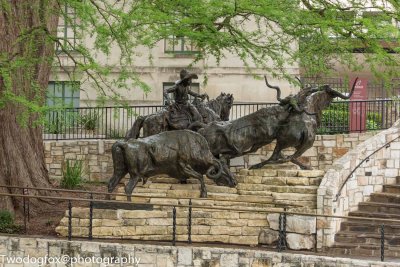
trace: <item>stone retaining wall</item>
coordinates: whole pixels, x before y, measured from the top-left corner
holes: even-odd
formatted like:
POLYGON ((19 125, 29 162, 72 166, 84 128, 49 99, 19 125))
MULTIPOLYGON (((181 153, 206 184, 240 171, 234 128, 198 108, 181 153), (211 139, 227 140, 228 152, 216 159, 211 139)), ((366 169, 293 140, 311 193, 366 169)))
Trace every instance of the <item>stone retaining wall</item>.
MULTIPOLYGON (((58 179, 62 179, 62 169, 63 165, 67 159, 75 160, 77 159, 84 160, 86 172, 85 178, 90 181, 108 181, 112 174, 112 166, 111 147, 115 140, 83 140, 75 141, 45 141, 45 162, 51 178, 58 179)), ((313 147, 308 150, 301 158, 302 161, 316 169, 324 170, 331 166, 333 161, 341 156, 361 142, 371 137, 374 133, 368 132, 369 133, 355 134, 325 135, 318 135, 313 147)), ((257 153, 248 155, 231 160, 232 169, 237 172, 242 169, 268 158, 274 149, 274 143, 261 148, 257 153)), ((293 150, 288 150, 289 153, 293 150)))
MULTIPOLYGON (((254 250, 208 247, 166 246, 137 244, 115 243, 107 243, 83 241, 70 241, 56 239, 7 237, 0 237, 0 255, 11 256, 15 260, 23 257, 36 258, 53 257, 52 262, 55 258, 62 259, 68 259, 63 255, 68 255, 76 260, 93 259, 98 262, 103 261, 103 262, 110 261, 112 257, 121 261, 129 259, 132 263, 128 266, 151 267, 245 267, 293 266, 332 266, 389 267, 400 266, 398 263, 372 261, 321 256, 283 253, 261 250, 254 250)), ((4 257, 0 257, 0 265, 17 267, 34 266, 38 266, 33 264, 16 263, 12 264, 3 263, 10 259, 4 257)), ((98 263, 88 263, 75 265, 73 266, 105 266, 98 263)), ((65 264, 53 264, 49 266, 68 266, 65 264)), ((127 266, 125 265, 115 264, 109 266, 127 266)))
MULTIPOLYGON (((335 162, 325 175, 318 190, 317 205, 319 214, 346 216, 349 212, 357 210, 360 202, 368 201, 371 193, 376 192, 382 192, 383 184, 396 184, 396 177, 400 175, 400 138, 396 140, 400 136, 400 120, 393 127, 379 133, 360 144, 357 147, 335 162), (340 187, 348 176, 360 162, 372 153, 394 139, 395 141, 375 154, 370 157, 369 161, 364 162, 346 183, 337 201, 335 199, 340 187)), ((320 227, 318 231, 319 241, 319 246, 333 246, 335 234, 339 231, 341 219, 321 219, 320 227)))
MULTIPOLYGON (((241 170, 239 175, 237 188, 217 186, 210 180, 206 179, 208 198, 201 200, 198 181, 190 178, 187 184, 178 184, 176 179, 161 177, 151 178, 149 182, 144 185, 139 185, 134 190, 133 202, 137 204, 151 204, 154 210, 124 210, 96 209, 94 213, 93 228, 93 236, 99 238, 151 240, 172 240, 173 225, 172 220, 172 205, 177 207, 177 222, 176 232, 178 241, 186 241, 188 237, 188 208, 179 205, 188 205, 191 197, 193 207, 192 216, 192 242, 216 242, 249 245, 255 246, 261 244, 276 246, 278 238, 278 230, 279 212, 283 211, 282 204, 289 205, 297 205, 288 207, 289 211, 315 212, 317 188, 325 172, 317 170, 298 170, 294 164, 282 165, 292 169, 279 169, 241 170), (219 210, 215 208, 245 209, 249 211, 219 210)), ((293 216, 287 216, 287 241, 289 249, 313 249, 315 244, 316 222, 315 217, 293 216)), ((72 213, 72 235, 87 238, 89 230, 89 208, 75 208, 72 213)), ((68 212, 55 230, 62 236, 67 236, 68 230, 68 212)), ((126 200, 125 196, 118 196, 116 200, 126 200)), ((124 189, 121 185, 120 192, 124 189)), ((268 166, 273 168, 278 166, 268 166)))

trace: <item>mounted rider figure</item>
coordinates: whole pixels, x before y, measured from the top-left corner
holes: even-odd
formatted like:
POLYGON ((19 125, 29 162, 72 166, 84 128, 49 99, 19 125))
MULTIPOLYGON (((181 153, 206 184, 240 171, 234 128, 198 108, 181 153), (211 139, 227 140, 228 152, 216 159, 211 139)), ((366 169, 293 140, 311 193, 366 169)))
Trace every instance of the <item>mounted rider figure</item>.
POLYGON ((189 95, 200 98, 203 100, 209 95, 205 94, 199 94, 190 90, 192 79, 198 79, 198 76, 183 69, 180 73, 180 79, 171 88, 164 90, 164 96, 167 101, 165 102, 169 107, 169 111, 167 117, 170 127, 175 130, 184 129, 188 128, 189 125, 195 122, 202 122, 202 117, 196 107, 189 102, 189 95), (168 95, 169 93, 173 93, 175 100, 172 104, 168 95))

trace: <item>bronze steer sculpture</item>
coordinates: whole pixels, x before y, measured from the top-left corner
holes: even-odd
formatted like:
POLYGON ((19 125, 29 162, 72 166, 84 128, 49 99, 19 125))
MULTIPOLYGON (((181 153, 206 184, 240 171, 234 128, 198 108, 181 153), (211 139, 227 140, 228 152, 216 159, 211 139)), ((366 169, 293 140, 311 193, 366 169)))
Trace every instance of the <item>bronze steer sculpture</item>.
MULTIPOLYGON (((311 169, 310 167, 303 164, 296 159, 312 146, 315 140, 317 128, 321 124, 322 111, 332 103, 333 99, 338 97, 345 100, 350 98, 354 91, 358 77, 354 82, 351 90, 348 96, 346 96, 337 91, 333 90, 329 85, 324 85, 318 88, 304 88, 299 92, 297 101, 299 105, 310 112, 315 114, 305 113, 295 113, 290 115, 282 124, 277 133, 277 142, 273 153, 269 159, 253 166, 250 169, 260 168, 266 164, 282 163, 290 161, 298 165, 303 169, 311 169), (293 146, 296 150, 291 156, 285 157, 282 154, 282 150, 293 146)), ((279 87, 269 86, 270 87, 280 91, 279 87)))
MULTIPOLYGON (((303 153, 313 143, 316 129, 311 126, 307 126, 310 132, 306 133, 302 125, 309 125, 309 121, 302 121, 303 119, 307 120, 311 117, 318 115, 318 113, 308 113, 317 109, 307 105, 309 96, 319 91, 323 93, 323 88, 327 88, 327 85, 320 88, 307 88, 307 90, 301 90, 298 94, 281 99, 279 87, 269 85, 266 76, 265 78, 267 86, 277 90, 277 98, 280 104, 278 105, 261 109, 253 113, 232 121, 226 122, 213 122, 207 125, 202 125, 198 132, 204 136, 209 144, 212 154, 217 157, 221 157, 225 162, 232 158, 257 151, 261 147, 270 143, 276 139, 282 144, 288 138, 285 147, 295 146, 298 151, 285 161, 292 160, 294 163, 299 164, 295 159, 303 153), (296 134, 301 133, 298 139, 287 136, 296 134), (309 133, 309 136, 304 135, 309 133)), ((331 98, 344 96, 330 88, 329 93, 333 97, 331 98)), ((251 167, 254 168, 259 168, 266 164, 274 162, 268 160, 251 167)), ((318 100, 312 104, 318 106, 318 100)), ((321 104, 323 110, 325 104, 321 104)), ((305 168, 304 164, 299 167, 305 168)))
POLYGON ((185 181, 191 177, 198 179, 201 184, 201 197, 207 197, 203 175, 205 174, 219 185, 223 185, 234 187, 236 182, 232 173, 221 165, 220 161, 213 157, 211 153, 206 140, 200 134, 187 130, 180 130, 176 131, 165 132, 145 138, 139 139, 131 139, 127 141, 117 141, 112 147, 112 153, 114 169, 114 173, 108 184, 108 192, 111 193, 126 174, 129 173, 130 179, 128 183, 125 187, 125 191, 130 201, 132 192, 139 180, 143 180, 144 185, 148 178, 160 174, 166 174, 181 181, 185 181))
MULTIPOLYGON (((160 133, 161 132, 172 130, 169 125, 168 118, 169 109, 163 109, 156 113, 145 116, 141 116, 137 117, 134 123, 131 128, 126 135, 125 140, 132 138, 136 139, 139 138, 140 131, 143 127, 143 137, 145 137, 160 133)), ((217 98, 206 103, 203 102, 196 99, 193 101, 193 105, 195 105, 202 117, 202 119, 205 124, 209 123, 213 121, 228 121, 231 108, 234 100, 233 95, 229 94, 221 93, 217 98)), ((183 118, 181 119, 185 120, 188 118, 183 118)), ((188 126, 190 122, 187 121, 188 126)))

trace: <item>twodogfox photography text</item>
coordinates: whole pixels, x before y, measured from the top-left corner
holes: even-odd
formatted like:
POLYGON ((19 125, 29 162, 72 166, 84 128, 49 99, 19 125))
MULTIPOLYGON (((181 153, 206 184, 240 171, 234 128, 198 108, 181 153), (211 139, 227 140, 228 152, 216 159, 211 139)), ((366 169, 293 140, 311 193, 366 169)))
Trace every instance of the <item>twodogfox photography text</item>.
POLYGON ((107 266, 117 264, 133 266, 139 266, 140 262, 140 258, 128 255, 125 257, 98 257, 94 256, 88 257, 62 255, 58 257, 57 256, 53 256, 33 257, 28 255, 26 256, 14 256, 0 255, 0 267, 2 264, 20 264, 26 266, 34 265, 39 267, 44 266, 48 264, 68 264, 72 267, 76 265, 82 266, 84 264, 101 264, 101 266, 107 266))

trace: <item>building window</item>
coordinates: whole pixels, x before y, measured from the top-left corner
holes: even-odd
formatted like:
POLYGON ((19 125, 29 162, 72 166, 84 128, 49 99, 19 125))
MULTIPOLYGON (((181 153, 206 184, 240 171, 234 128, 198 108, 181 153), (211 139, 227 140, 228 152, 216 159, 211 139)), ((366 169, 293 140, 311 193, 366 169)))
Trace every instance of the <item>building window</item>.
POLYGON ((332 25, 332 29, 328 32, 330 38, 340 38, 343 36, 338 32, 343 32, 343 34, 347 34, 347 33, 343 28, 351 27, 354 24, 355 18, 356 13, 352 11, 345 11, 341 12, 338 12, 335 16, 335 20, 338 25, 337 27, 333 26, 332 25))
POLYGON ((165 39, 164 42, 164 49, 165 53, 188 54, 194 54, 199 52, 198 48, 188 39, 184 37, 170 37, 172 38, 165 39))
MULTIPOLYGON (((362 16, 365 24, 373 24, 375 29, 376 27, 376 32, 377 33, 373 32, 370 34, 375 34, 374 38, 380 39, 387 38, 394 38, 394 32, 388 31, 383 32, 380 29, 389 25, 393 25, 392 23, 392 19, 384 14, 383 12, 375 11, 367 11, 369 12, 364 12, 362 16)), ((364 31, 366 32, 369 30, 365 29, 364 31)))
POLYGON ((59 19, 59 23, 57 29, 57 37, 61 44, 61 48, 59 43, 58 45, 57 43, 57 49, 58 51, 67 50, 74 50, 76 46, 77 42, 75 34, 76 30, 76 16, 75 9, 71 8, 66 5, 65 5, 61 13, 62 15, 59 19))
POLYGON ((79 107, 80 97, 80 89, 79 82, 59 82, 49 81, 46 99, 46 103, 48 107, 56 106, 79 107))
MULTIPOLYGON (((192 83, 191 86, 190 90, 196 93, 200 93, 200 88, 199 83, 192 83)), ((168 89, 175 85, 175 83, 171 82, 164 82, 163 85, 163 92, 168 89)), ((172 92, 171 94, 170 92, 169 97, 172 100, 174 100, 174 96, 172 92)), ((189 96, 189 100, 190 102, 193 101, 194 97, 190 95, 189 96)), ((166 103, 166 99, 164 97, 164 104, 166 103)))

